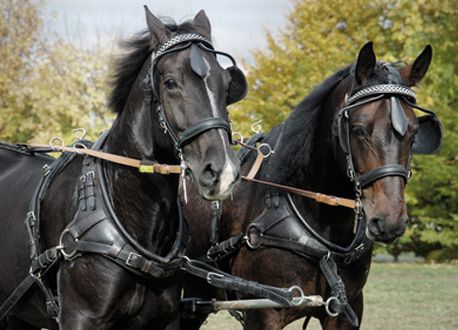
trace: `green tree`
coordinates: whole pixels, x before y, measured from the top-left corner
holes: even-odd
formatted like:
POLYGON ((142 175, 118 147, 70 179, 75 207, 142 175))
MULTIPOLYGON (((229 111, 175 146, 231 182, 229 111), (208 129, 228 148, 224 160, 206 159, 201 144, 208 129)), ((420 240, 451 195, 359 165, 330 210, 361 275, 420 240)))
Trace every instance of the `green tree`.
POLYGON ((407 188, 407 198, 411 220, 411 226, 405 237, 399 242, 394 253, 407 248, 423 254, 430 249, 446 246, 456 250, 458 243, 458 201, 456 197, 458 174, 457 158, 458 142, 457 130, 458 114, 455 110, 457 103, 458 77, 456 73, 458 46, 457 6, 455 0, 357 0, 353 1, 339 0, 292 0, 293 10, 288 14, 285 28, 279 31, 266 31, 267 49, 253 50, 254 65, 247 65, 250 90, 246 99, 235 106, 231 113, 235 129, 249 135, 251 122, 262 119, 263 130, 267 131, 287 118, 295 105, 323 80, 339 68, 355 61, 359 49, 368 41, 373 41, 378 60, 391 61, 404 60, 409 63, 414 60, 427 44, 432 44, 434 54, 430 70, 417 91, 419 105, 435 109, 444 124, 445 136, 441 152, 434 156, 415 156, 414 161, 414 176, 407 188))
POLYGON ((90 138, 95 139, 103 126, 104 129, 112 116, 106 106, 105 98, 108 92, 107 82, 109 57, 114 49, 97 47, 91 50, 79 48, 54 36, 45 36, 43 20, 46 8, 45 2, 21 0, 2 0, 0 4, 0 44, 0 139, 12 142, 30 142, 45 143, 55 136, 59 136, 69 143, 74 140, 72 129, 82 127, 91 133, 90 138))

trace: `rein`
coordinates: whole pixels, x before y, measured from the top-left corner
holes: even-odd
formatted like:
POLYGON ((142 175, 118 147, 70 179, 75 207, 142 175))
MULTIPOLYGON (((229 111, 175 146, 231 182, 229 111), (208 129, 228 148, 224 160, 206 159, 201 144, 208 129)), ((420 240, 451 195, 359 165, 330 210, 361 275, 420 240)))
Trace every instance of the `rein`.
MULTIPOLYGON (((161 164, 145 160, 135 159, 95 150, 89 149, 80 144, 76 143, 73 147, 37 144, 18 143, 18 145, 34 149, 46 149, 46 150, 67 152, 90 156, 123 165, 138 168, 141 173, 160 174, 164 175, 173 174, 181 174, 183 169, 180 165, 173 165, 161 164), (76 146, 81 145, 81 147, 76 146)), ((264 156, 261 151, 245 144, 241 142, 236 142, 244 147, 258 152, 257 158, 249 172, 246 176, 242 176, 243 181, 244 180, 279 188, 304 197, 316 200, 317 202, 326 204, 332 206, 341 206, 354 209, 360 207, 357 201, 310 191, 278 184, 266 181, 255 179, 254 178, 260 167, 264 156)))
POLYGON ((27 147, 33 149, 44 149, 52 151, 58 151, 74 153, 83 155, 87 155, 115 163, 136 168, 138 168, 141 173, 153 173, 166 175, 171 174, 178 174, 182 173, 183 168, 179 165, 169 165, 153 162, 146 160, 140 160, 112 154, 100 151, 98 151, 86 148, 83 144, 77 144, 83 147, 78 147, 75 145, 72 147, 48 145, 19 143, 18 145, 27 147))
POLYGON ((262 152, 258 149, 251 146, 247 145, 242 142, 237 141, 237 143, 244 147, 249 149, 258 153, 256 159, 247 175, 240 177, 244 180, 266 185, 282 189, 295 194, 308 198, 313 199, 319 203, 323 203, 332 206, 341 206, 353 209, 359 210, 361 207, 360 203, 361 202, 345 198, 333 196, 315 192, 283 185, 271 182, 260 180, 254 178, 258 171, 262 163, 264 156, 262 152))
POLYGON ((341 206, 353 209, 360 207, 359 203, 357 201, 353 200, 314 192, 297 188, 295 188, 274 183, 255 179, 250 177, 242 176, 242 179, 249 181, 266 185, 286 190, 286 191, 308 198, 313 199, 320 203, 322 203, 333 206, 341 206))

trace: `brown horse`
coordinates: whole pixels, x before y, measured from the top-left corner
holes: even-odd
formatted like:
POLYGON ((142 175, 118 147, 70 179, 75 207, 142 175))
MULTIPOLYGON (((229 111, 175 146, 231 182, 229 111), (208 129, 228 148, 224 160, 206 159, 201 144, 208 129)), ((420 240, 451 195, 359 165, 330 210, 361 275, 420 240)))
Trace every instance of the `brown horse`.
MULTIPOLYGON (((0 328, 39 329, 44 327, 52 329, 178 329, 181 286, 179 270, 182 264, 186 238, 178 195, 179 175, 163 173, 142 173, 134 167, 66 152, 58 160, 40 155, 29 148, 0 143, 0 319, 13 308, 8 318, 9 324, 0 324, 0 328)), ((119 59, 110 104, 117 116, 112 128, 93 145, 85 140, 77 144, 92 147, 93 151, 141 160, 147 168, 156 162, 174 165, 179 171, 180 167, 191 176, 202 197, 213 200, 226 198, 240 178, 240 163, 231 147, 231 131, 226 106, 245 97, 247 84, 242 73, 235 65, 225 69, 218 63, 216 54, 228 55, 214 50, 211 44, 211 27, 203 10, 192 19, 181 24, 164 24, 146 8, 147 31, 127 43, 126 55, 119 59)))
MULTIPOLYGON (((273 151, 262 164, 256 177, 258 179, 346 198, 356 198, 361 207, 355 211, 318 203, 313 200, 290 194, 281 189, 252 182, 243 182, 233 190, 233 199, 224 202, 219 226, 211 226, 210 205, 193 192, 184 208, 185 216, 189 224, 192 242, 188 255, 195 258, 208 255, 207 260, 218 265, 222 270, 243 278, 278 287, 300 286, 307 295, 321 295, 325 300, 334 297, 329 313, 322 307, 318 308, 262 309, 244 311, 243 317, 244 329, 280 329, 293 321, 306 316, 305 328, 310 317, 319 318, 323 329, 358 329, 363 311, 363 289, 369 273, 372 254, 372 241, 390 244, 404 234, 408 220, 403 191, 410 175, 411 154, 415 153, 430 154, 437 152, 441 145, 442 128, 437 116, 423 108, 429 115, 417 118, 412 107, 420 109, 415 103, 415 93, 409 88, 418 84, 426 73, 432 57, 431 47, 427 46, 413 64, 401 68, 389 63, 377 62, 370 42, 360 50, 357 62, 334 73, 301 102, 285 122, 276 126, 271 132, 253 137, 251 143, 260 142, 269 144, 273 151), (209 241, 219 235, 218 245, 209 241), (336 318, 330 313, 341 313, 336 318)), ((234 297, 232 292, 218 292, 202 282, 191 278, 185 282, 185 296, 205 299, 234 297)), ((198 328, 208 314, 196 312, 191 318, 183 318, 182 329, 198 328)), ((241 149, 242 173, 247 173, 253 164, 256 153, 241 149)), ((247 298, 238 292, 234 298, 247 298)))

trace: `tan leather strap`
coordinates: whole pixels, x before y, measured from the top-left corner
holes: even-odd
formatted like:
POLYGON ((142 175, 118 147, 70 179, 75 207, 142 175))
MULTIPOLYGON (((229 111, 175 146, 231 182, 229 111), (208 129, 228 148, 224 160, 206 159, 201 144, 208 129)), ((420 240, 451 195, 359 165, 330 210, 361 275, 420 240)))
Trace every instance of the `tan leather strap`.
POLYGON ((254 177, 257 173, 262 163, 264 156, 262 152, 258 149, 254 147, 245 144, 245 143, 238 141, 235 142, 239 144, 243 147, 253 151, 257 152, 257 156, 255 161, 252 166, 248 174, 247 173, 247 178, 253 179, 254 177))
MULTIPOLYGON (((177 165, 168 165, 156 163, 149 161, 143 161, 136 159, 126 157, 89 149, 81 147, 73 146, 75 147, 59 146, 53 145, 51 148, 54 151, 63 151, 76 153, 90 156, 108 161, 115 163, 132 167, 138 168, 140 172, 145 173, 154 173, 167 175, 168 174, 180 174, 182 170, 181 166, 177 165)), ((31 144, 21 144, 20 145, 28 147, 33 149, 44 148, 50 148, 49 145, 31 144)))
POLYGON ((341 206, 354 209, 357 205, 357 202, 354 200, 332 196, 291 187, 260 180, 254 178, 258 171, 262 163, 264 154, 256 148, 249 146, 243 143, 237 142, 242 145, 242 146, 258 153, 255 161, 249 172, 246 176, 242 176, 243 180, 254 182, 275 187, 280 188, 304 197, 314 199, 318 202, 333 206, 341 206))
POLYGON ((314 199, 318 202, 333 206, 341 206, 354 209, 356 206, 356 201, 354 200, 332 196, 300 189, 286 186, 256 179, 250 178, 246 176, 242 176, 243 180, 254 182, 279 188, 283 189, 301 196, 309 198, 314 199))

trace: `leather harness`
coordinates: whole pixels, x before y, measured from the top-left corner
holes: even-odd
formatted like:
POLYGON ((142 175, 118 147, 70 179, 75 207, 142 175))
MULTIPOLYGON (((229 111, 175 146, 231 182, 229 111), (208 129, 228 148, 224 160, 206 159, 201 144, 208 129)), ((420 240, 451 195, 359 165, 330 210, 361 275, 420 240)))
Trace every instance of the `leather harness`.
MULTIPOLYGON (((267 203, 263 211, 247 228, 246 232, 233 237, 218 244, 214 244, 203 258, 208 261, 216 261, 236 251, 244 246, 254 250, 264 247, 270 247, 286 250, 319 264, 322 271, 331 289, 333 299, 331 307, 335 315, 343 312, 355 327, 359 324, 358 318, 348 303, 343 282, 338 274, 338 267, 346 267, 359 259, 368 249, 372 247, 372 243, 365 233, 365 224, 363 216, 360 214, 357 219, 356 232, 352 241, 347 247, 343 247, 329 241, 317 233, 302 216, 295 205, 289 193, 284 196, 276 196, 275 201, 267 203)), ((218 216, 212 211, 213 217, 218 216)), ((212 233, 212 237, 218 235, 212 233)))
MULTIPOLYGON (((184 255, 186 244, 188 240, 187 229, 182 214, 180 201, 178 197, 179 224, 173 245, 167 256, 163 257, 146 250, 133 238, 123 226, 114 211, 108 194, 100 158, 87 155, 84 160, 78 190, 78 209, 73 219, 61 233, 60 244, 42 252, 40 248, 40 210, 41 204, 52 181, 80 152, 64 152, 61 157, 45 167, 45 172, 36 189, 25 221, 29 242, 31 266, 26 277, 4 302, 0 307, 0 321, 4 318, 35 283, 45 296, 48 314, 59 323, 59 301, 46 279, 47 272, 63 260, 73 260, 87 253, 96 254, 108 259, 132 273, 148 278, 166 278, 181 270, 206 280, 209 284, 222 289, 240 291, 244 293, 267 298, 279 303, 286 308, 292 306, 293 290, 286 288, 277 288, 250 281, 221 272, 220 270, 195 260, 191 260, 184 255)), ((51 152, 51 148, 39 149, 7 144, 0 147, 33 156, 35 152, 51 152)), ((107 131, 90 149, 80 149, 97 151, 103 144, 107 131)), ((88 141, 78 141, 68 150, 74 150, 75 144, 83 145, 87 148, 93 144, 88 141)))
MULTIPOLYGON (((110 259, 122 267, 141 276, 160 278, 169 277, 178 271, 182 265, 185 247, 188 239, 181 210, 181 204, 178 197, 178 228, 173 245, 167 256, 163 257, 145 249, 132 237, 124 227, 114 211, 107 190, 101 161, 88 156, 83 162, 82 174, 80 178, 79 195, 79 207, 73 219, 62 233, 60 241, 61 251, 65 259, 72 260, 84 253, 94 253, 110 259)), ((103 144, 103 139, 99 139, 92 149, 98 149, 99 145, 103 144)))

